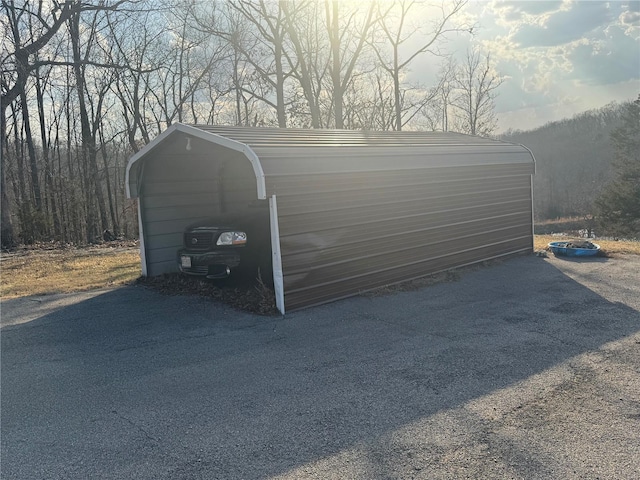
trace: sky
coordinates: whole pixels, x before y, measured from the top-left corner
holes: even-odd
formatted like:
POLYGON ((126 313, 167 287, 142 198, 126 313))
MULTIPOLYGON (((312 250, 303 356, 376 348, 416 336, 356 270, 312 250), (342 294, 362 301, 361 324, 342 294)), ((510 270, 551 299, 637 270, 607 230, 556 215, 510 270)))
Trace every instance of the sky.
POLYGON ((510 128, 528 130, 552 121, 570 117, 582 111, 601 107, 613 101, 621 102, 637 98, 640 93, 640 0, 612 1, 568 0, 553 0, 514 1, 498 0, 484 1, 470 0, 463 13, 457 20, 475 23, 477 27, 472 38, 460 36, 449 40, 446 50, 453 51, 458 58, 463 58, 470 43, 481 51, 490 53, 496 69, 504 78, 496 99, 496 111, 498 115, 498 131, 502 132, 510 128))

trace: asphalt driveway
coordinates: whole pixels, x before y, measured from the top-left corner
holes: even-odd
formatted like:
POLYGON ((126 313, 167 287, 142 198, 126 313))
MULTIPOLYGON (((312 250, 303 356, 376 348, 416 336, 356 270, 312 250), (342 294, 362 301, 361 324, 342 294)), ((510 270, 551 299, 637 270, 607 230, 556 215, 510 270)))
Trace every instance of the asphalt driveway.
POLYGON ((465 274, 459 281, 383 297, 359 297, 278 317, 261 317, 238 312, 201 298, 165 296, 139 286, 73 295, 36 297, 2 302, 1 361, 1 479, 150 479, 355 478, 359 479, 520 478, 638 478, 640 467, 640 256, 575 261, 527 256, 465 274))

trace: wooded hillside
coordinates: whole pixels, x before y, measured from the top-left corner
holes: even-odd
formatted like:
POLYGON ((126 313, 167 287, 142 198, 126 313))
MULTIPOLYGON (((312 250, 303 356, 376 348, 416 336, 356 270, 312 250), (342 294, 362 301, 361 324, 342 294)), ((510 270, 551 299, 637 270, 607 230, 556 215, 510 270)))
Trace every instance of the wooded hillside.
POLYGON ((535 216, 538 221, 563 217, 579 217, 585 219, 585 228, 594 216, 594 201, 612 177, 612 164, 615 154, 610 134, 622 124, 622 116, 625 109, 631 102, 623 104, 611 104, 596 110, 591 110, 565 120, 549 123, 539 128, 529 131, 509 131, 499 137, 504 140, 525 145, 533 152, 536 162, 536 173, 534 177, 534 208, 535 216))

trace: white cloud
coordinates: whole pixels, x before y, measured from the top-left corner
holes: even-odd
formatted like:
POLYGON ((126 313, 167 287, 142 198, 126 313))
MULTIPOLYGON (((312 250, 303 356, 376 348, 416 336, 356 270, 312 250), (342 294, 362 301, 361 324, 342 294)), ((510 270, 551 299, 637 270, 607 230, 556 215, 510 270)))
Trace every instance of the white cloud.
POLYGON ((640 1, 635 1, 624 5, 620 14, 618 20, 627 35, 637 39, 640 38, 640 1))
POLYGON ((613 18, 608 3, 604 2, 575 2, 566 5, 567 9, 558 10, 548 14, 533 23, 520 23, 512 30, 510 35, 512 40, 521 47, 550 46, 562 45, 583 38, 599 27, 608 25, 613 18))
POLYGON ((640 40, 631 38, 619 27, 614 25, 607 28, 601 37, 593 41, 577 45, 572 51, 568 52, 568 58, 574 66, 571 78, 581 83, 596 85, 604 85, 638 78, 640 74, 640 40))
POLYGON ((559 10, 563 7, 563 0, 546 1, 532 0, 527 1, 495 0, 489 4, 488 8, 496 18, 496 23, 503 26, 510 26, 521 23, 534 22, 543 15, 559 10))
POLYGON ((524 0, 520 1, 506 0, 497 0, 493 2, 493 8, 497 10, 502 10, 509 13, 506 14, 517 18, 523 14, 537 15, 557 10, 562 6, 564 0, 549 0, 545 1, 537 0, 524 0))
MULTIPOLYGON (((476 45, 483 53, 490 53, 497 72, 506 79, 499 89, 496 104, 500 129, 513 128, 528 129, 590 109, 600 107, 612 101, 624 101, 637 98, 640 88, 640 1, 589 1, 585 0, 527 1, 494 0, 490 2, 469 2, 465 11, 465 19, 474 19, 479 26, 473 39, 460 36, 451 37, 445 48, 462 61, 467 50, 476 45)), ((427 84, 437 72, 439 59, 431 56, 417 61, 411 75, 427 84)))
POLYGON ((620 16, 620 20, 623 24, 631 26, 640 26, 640 12, 630 11, 625 11, 620 16))
POLYGON ((637 98, 640 87, 640 80, 635 79, 615 84, 591 86, 568 83, 561 85, 550 95, 546 97, 547 101, 543 103, 533 104, 523 108, 515 108, 509 111, 498 112, 498 131, 505 131, 510 128, 524 130, 531 129, 549 122, 570 117, 587 110, 599 108, 611 102, 623 102, 637 98))
POLYGON ((635 98, 640 90, 640 1, 616 2, 574 0, 530 2, 495 0, 481 8, 472 8, 482 26, 475 41, 483 50, 491 52, 498 71, 508 78, 500 88, 496 103, 501 127, 529 128, 591 108, 596 108, 614 100, 622 101, 635 98))

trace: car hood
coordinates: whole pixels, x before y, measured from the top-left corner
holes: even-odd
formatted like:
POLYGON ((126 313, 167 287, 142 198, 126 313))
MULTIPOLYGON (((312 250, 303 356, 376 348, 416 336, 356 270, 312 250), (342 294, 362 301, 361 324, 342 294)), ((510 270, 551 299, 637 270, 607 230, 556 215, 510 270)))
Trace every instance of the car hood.
POLYGON ((223 230, 242 230, 253 229, 264 224, 268 225, 269 219, 267 211, 262 209, 258 211, 245 212, 230 214, 223 214, 210 217, 193 223, 188 226, 186 230, 222 231, 223 230))

